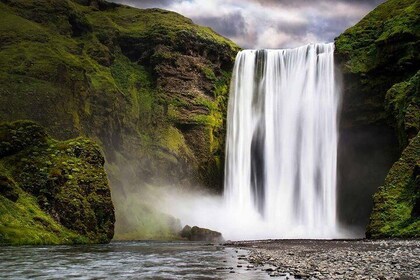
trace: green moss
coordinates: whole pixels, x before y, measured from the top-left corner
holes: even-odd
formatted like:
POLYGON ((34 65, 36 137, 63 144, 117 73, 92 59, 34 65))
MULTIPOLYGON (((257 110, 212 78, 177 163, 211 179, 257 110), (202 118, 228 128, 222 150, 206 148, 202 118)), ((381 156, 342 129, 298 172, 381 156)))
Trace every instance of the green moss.
POLYGON ((206 78, 212 81, 216 80, 217 78, 215 74, 211 68, 206 66, 203 66, 201 69, 201 70, 204 74, 206 78))
POLYGON ((163 132, 158 133, 160 137, 158 144, 162 147, 164 148, 168 148, 171 153, 180 154, 181 150, 186 148, 185 140, 182 134, 177 129, 172 127, 169 127, 163 132))
POLYGON ((356 130, 363 130, 372 125, 386 129, 390 125, 394 127, 400 144, 401 158, 393 165, 386 178, 385 183, 374 196, 374 207, 368 228, 367 235, 371 237, 408 237, 419 236, 418 201, 419 193, 418 189, 419 129, 420 124, 419 79, 418 67, 420 60, 418 49, 420 41, 420 16, 418 12, 420 8, 420 2, 415 0, 388 0, 379 6, 354 26, 347 30, 335 40, 336 57, 341 66, 344 76, 344 98, 342 119, 344 124, 356 130))
POLYGON ((128 94, 131 101, 131 116, 138 120, 141 120, 140 125, 143 125, 142 128, 146 125, 150 124, 153 114, 153 109, 155 102, 156 91, 153 87, 152 77, 143 66, 133 63, 123 55, 119 54, 110 68, 112 76, 118 89, 124 94, 128 94))
MULTIPOLYGON (((389 0, 382 4, 370 13, 356 25, 350 28, 335 40, 337 52, 348 57, 346 64, 346 69, 353 73, 367 72, 377 67, 385 61, 391 62, 389 57, 382 60, 380 56, 387 55, 377 47, 386 42, 393 43, 400 39, 402 44, 405 40, 404 38, 420 37, 420 29, 418 23, 419 19, 418 12, 420 3, 414 0, 389 0)), ((400 53, 398 58, 402 64, 407 56, 412 56, 414 49, 409 46, 404 53, 400 53)), ((398 48, 397 45, 394 49, 398 48)))
POLYGON ((419 186, 420 178, 420 133, 412 139, 399 160, 393 166, 387 176, 384 184, 374 196, 374 207, 369 224, 367 233, 369 237, 377 238, 390 237, 420 237, 420 214, 417 209, 420 205, 420 190, 419 186))
POLYGON ((221 119, 214 115, 195 115, 193 119, 194 122, 199 124, 208 126, 213 127, 220 127, 221 125, 221 119))
MULTIPOLYGON (((33 119, 47 127, 48 132, 62 140, 81 135, 94 136, 103 146, 106 151, 120 149, 123 154, 139 158, 145 154, 153 154, 153 145, 160 137, 153 130, 165 131, 181 117, 186 116, 185 111, 193 110, 187 98, 159 92, 163 88, 155 81, 160 70, 187 53, 198 56, 202 53, 218 53, 225 62, 232 58, 238 47, 229 40, 218 35, 208 28, 196 25, 190 20, 178 14, 157 9, 141 10, 119 5, 101 2, 98 7, 82 5, 80 1, 42 1, 20 0, 0 4, 1 25, 0 34, 2 40, 0 52, 0 103, 11 105, 0 107, 0 120, 33 119)), ((220 101, 210 98, 205 104, 198 100, 197 105, 210 107, 210 114, 190 118, 191 123, 219 128, 223 123, 217 109, 220 101)), ((209 60, 200 58, 196 65, 206 65, 201 69, 204 77, 217 84, 223 74, 209 60)))
POLYGON ((54 244, 82 242, 97 243, 109 242, 113 235, 114 214, 106 175, 103 168, 104 159, 98 146, 89 140, 81 138, 60 142, 48 137, 42 127, 32 122, 26 121, 18 121, 0 125, 0 170, 1 186, 9 185, 18 196, 17 200, 8 192, 0 191, 0 234, 3 238, 0 243, 13 244, 54 244))
POLYGON ((420 40, 420 16, 417 12, 420 8, 420 2, 413 0, 388 0, 379 6, 359 22, 335 39, 336 57, 344 73, 345 100, 342 120, 347 123, 357 124, 382 125, 389 122, 391 116, 385 113, 383 103, 386 93, 393 85, 410 79, 419 69, 415 66, 420 64, 420 57, 418 51, 420 40))
POLYGON ((139 38, 145 33, 159 37, 163 36, 170 40, 175 40, 181 33, 189 33, 196 34, 203 39, 227 45, 234 50, 238 47, 231 41, 219 35, 209 28, 196 25, 189 19, 173 12, 157 9, 140 10, 125 6, 119 6, 103 12, 104 13, 89 12, 87 16, 94 26, 99 26, 106 29, 117 29, 120 33, 135 34, 139 38))
MULTIPOLYGON (((178 14, 157 9, 141 10, 103 1, 87 1, 65 0, 16 0, 0 2, 0 105, 0 121, 13 121, 19 119, 30 119, 42 124, 50 135, 60 140, 82 136, 94 139, 105 152, 110 166, 115 167, 112 180, 113 191, 122 195, 131 187, 124 185, 125 180, 132 180, 139 188, 148 181, 161 180, 163 184, 208 185, 219 189, 221 184, 214 184, 207 174, 214 171, 215 166, 212 162, 215 157, 223 158, 224 112, 227 101, 227 86, 229 82, 222 70, 230 69, 238 47, 232 42, 207 28, 196 25, 190 20, 178 14), (196 99, 195 93, 205 98, 196 99)), ((44 160, 58 166, 52 172, 70 182, 75 182, 80 175, 76 170, 81 168, 69 162, 60 152, 44 160)), ((51 168, 38 162, 44 170, 32 179, 38 187, 49 182, 51 168)), ((77 202, 68 205, 75 209, 82 204, 86 203, 86 199, 75 195, 77 202)), ((91 211, 74 211, 80 216, 91 218, 91 211)), ((25 158, 32 164, 34 156, 24 154, 25 158)), ((83 231, 89 230, 75 223, 76 227, 83 231)), ((60 196, 64 200, 69 198, 60 196)))
POLYGON ((0 195, 0 244, 5 245, 25 245, 29 244, 33 245, 50 244, 74 244, 87 243, 90 241, 87 238, 67 229, 58 223, 50 216, 40 209, 36 200, 34 197, 20 190, 18 202, 13 202, 0 195))
POLYGON ((407 146, 408 140, 415 136, 420 129, 420 94, 419 90, 420 84, 420 72, 416 72, 418 73, 409 79, 409 80, 396 84, 389 89, 386 95, 385 104, 387 111, 394 119, 399 139, 400 145, 403 149, 407 146))

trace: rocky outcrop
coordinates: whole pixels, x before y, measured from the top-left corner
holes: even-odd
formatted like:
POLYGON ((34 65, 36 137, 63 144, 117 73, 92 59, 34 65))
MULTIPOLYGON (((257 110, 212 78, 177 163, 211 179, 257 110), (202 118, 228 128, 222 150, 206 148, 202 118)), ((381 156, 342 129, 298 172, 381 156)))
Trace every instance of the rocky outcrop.
POLYGON ((393 165, 386 178, 384 185, 380 187, 374 198, 374 206, 367 232, 367 237, 420 237, 420 155, 420 133, 412 139, 398 161, 393 165))
POLYGON ((0 124, 0 244, 34 244, 107 243, 113 238, 115 217, 108 182, 104 168, 104 158, 98 146, 89 139, 79 138, 60 142, 50 138, 42 127, 32 122, 26 121, 0 124))
MULTIPOLYGON (((116 210, 117 220, 122 221, 125 213, 118 211, 133 193, 138 193, 141 201, 143 186, 166 185, 177 185, 187 188, 202 185, 215 192, 220 192, 222 188, 225 119, 230 73, 238 47, 230 41, 218 35, 208 28, 196 25, 189 19, 175 13, 158 9, 141 10, 99 0, 43 0, 39 1, 9 0, 0 2, 0 105, 0 121, 13 121, 19 119, 32 119, 46 127, 48 133, 58 139, 66 139, 82 136, 94 139, 104 149, 116 210)), ((140 210, 135 225, 142 225, 142 216, 147 215, 147 211, 140 210)), ((130 228, 134 225, 117 224, 117 234, 119 228, 130 228)))
MULTIPOLYGON (((371 198, 373 194, 384 181, 385 177, 390 178, 396 162, 406 147, 419 131, 420 113, 418 83, 420 56, 418 51, 420 46, 419 17, 418 11, 420 7, 418 1, 410 0, 389 0, 376 8, 357 24, 336 38, 336 58, 343 73, 344 91, 340 131, 339 158, 339 176, 341 216, 347 223, 364 225, 368 223, 372 202, 371 198)), ((376 198, 373 216, 378 215, 375 209, 381 209, 376 198)), ((370 230, 380 224, 375 222, 369 226, 370 230)), ((386 224, 389 217, 384 217, 383 223, 386 224)), ((407 177, 413 172, 407 170, 407 177)), ((393 189, 385 186, 381 189, 393 189)), ((404 161, 404 156, 398 162, 404 161)), ((410 183, 405 188, 410 189, 410 183)), ((379 228, 373 231, 378 232, 379 228)))
POLYGON ((191 227, 187 224, 182 230, 180 233, 180 236, 190 241, 201 241, 219 243, 224 241, 224 240, 221 233, 219 232, 204 228, 202 228, 195 226, 191 227))

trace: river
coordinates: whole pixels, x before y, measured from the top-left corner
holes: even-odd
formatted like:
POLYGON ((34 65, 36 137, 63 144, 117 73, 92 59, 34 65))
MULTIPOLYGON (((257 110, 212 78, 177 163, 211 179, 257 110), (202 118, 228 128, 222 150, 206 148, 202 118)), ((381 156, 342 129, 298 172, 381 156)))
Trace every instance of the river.
POLYGON ((0 279, 266 279, 270 278, 263 268, 248 268, 249 263, 244 258, 249 252, 245 250, 198 243, 176 242, 113 242, 105 245, 49 246, 0 247, 0 279))

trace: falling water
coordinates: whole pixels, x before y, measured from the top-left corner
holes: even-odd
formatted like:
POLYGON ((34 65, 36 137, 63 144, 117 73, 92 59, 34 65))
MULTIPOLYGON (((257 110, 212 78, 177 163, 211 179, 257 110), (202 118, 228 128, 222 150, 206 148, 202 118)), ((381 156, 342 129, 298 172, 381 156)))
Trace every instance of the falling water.
POLYGON ((237 56, 234 69, 229 102, 226 157, 225 198, 230 209, 239 213, 239 219, 248 219, 250 215, 257 215, 269 227, 267 231, 274 232, 274 238, 333 238, 337 230, 336 202, 337 144, 338 138, 337 121, 340 93, 335 81, 334 68, 334 44, 311 44, 296 49, 274 50, 243 50, 237 56))

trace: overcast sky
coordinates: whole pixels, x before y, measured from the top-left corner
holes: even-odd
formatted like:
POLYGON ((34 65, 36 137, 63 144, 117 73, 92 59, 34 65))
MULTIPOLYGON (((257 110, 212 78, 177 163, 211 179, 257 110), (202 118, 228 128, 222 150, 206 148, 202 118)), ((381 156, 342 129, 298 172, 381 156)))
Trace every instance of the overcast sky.
POLYGON ((208 26, 217 32, 229 38, 244 48, 288 48, 316 42, 330 42, 347 28, 353 25, 384 0, 260 0, 112 0, 120 3, 141 8, 148 8, 157 7, 177 12, 192 19, 197 24, 208 26))

